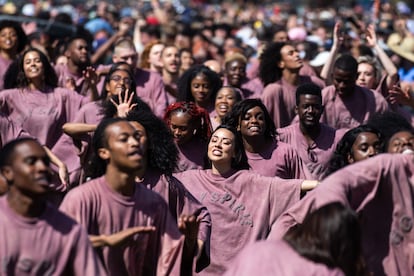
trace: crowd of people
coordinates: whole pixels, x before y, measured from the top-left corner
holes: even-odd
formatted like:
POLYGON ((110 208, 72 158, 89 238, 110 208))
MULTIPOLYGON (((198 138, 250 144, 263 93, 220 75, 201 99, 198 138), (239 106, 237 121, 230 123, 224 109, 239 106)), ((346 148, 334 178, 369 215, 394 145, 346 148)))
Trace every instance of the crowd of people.
POLYGON ((213 3, 202 1, 151 1, 131 3, 102 1, 57 4, 52 1, 18 4, 10 2, 0 5, 0 231, 0 275, 391 275, 413 275, 414 165, 414 21, 409 3, 376 0, 368 5, 363 1, 348 6, 319 3, 295 6, 286 2, 256 4, 246 1, 213 3))

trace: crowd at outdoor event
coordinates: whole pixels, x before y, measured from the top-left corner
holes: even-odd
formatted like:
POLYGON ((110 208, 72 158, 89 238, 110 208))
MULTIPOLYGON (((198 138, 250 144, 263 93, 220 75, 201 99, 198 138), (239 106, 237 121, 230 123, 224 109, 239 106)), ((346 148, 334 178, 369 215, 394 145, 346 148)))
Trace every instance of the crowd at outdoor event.
POLYGON ((28 3, 7 2, 0 5, 0 275, 362 275, 414 275, 414 17, 412 3, 380 1, 328 4, 323 1, 264 3, 151 0, 132 2, 70 2, 36 1, 28 3))

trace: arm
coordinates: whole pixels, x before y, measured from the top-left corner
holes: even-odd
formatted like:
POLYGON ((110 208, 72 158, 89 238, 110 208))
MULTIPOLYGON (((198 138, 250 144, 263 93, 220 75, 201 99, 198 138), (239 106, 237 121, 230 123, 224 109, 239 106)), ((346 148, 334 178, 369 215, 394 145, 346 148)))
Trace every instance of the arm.
POLYGON ((375 29, 373 24, 369 25, 367 29, 366 38, 368 46, 369 46, 375 50, 377 56, 385 70, 387 74, 387 79, 386 81, 388 90, 389 88, 390 90, 393 86, 398 80, 398 72, 396 67, 394 64, 385 52, 379 45, 377 42, 377 39, 375 29))
POLYGON ((104 56, 105 53, 110 50, 113 45, 117 40, 126 35, 129 29, 128 25, 124 23, 120 23, 119 30, 114 34, 100 47, 97 50, 92 56, 91 58, 91 62, 92 64, 96 64, 101 57, 104 56))
POLYGON ((342 22, 336 22, 333 32, 333 44, 331 48, 329 57, 322 69, 320 75, 321 78, 326 81, 327 85, 331 83, 330 76, 330 75, 332 71, 334 62, 339 50, 343 40, 343 36, 340 34, 340 30, 342 26, 342 22))
POLYGON ((155 231, 155 227, 151 226, 139 226, 135 227, 132 227, 110 235, 89 235, 89 239, 92 244, 93 247, 99 247, 110 246, 112 247, 121 245, 125 243, 136 234, 139 233, 149 233, 155 231))
POLYGON ((304 180, 301 184, 301 190, 302 192, 306 192, 311 190, 315 188, 318 184, 319 186, 319 181, 315 180, 304 180))
POLYGON ((96 70, 92 66, 88 66, 83 72, 83 75, 85 79, 85 83, 86 87, 85 86, 86 91, 89 90, 91 91, 90 100, 91 102, 95 101, 99 98, 99 94, 97 88, 97 84, 99 79, 96 70))
POLYGON ((60 180, 65 187, 67 188, 67 186, 69 183, 69 175, 67 167, 56 155, 52 153, 48 147, 45 146, 43 147, 47 154, 52 164, 56 165, 58 168, 58 172, 60 180))
POLYGON ((72 137, 75 137, 80 135, 85 134, 89 132, 93 132, 95 131, 97 126, 95 124, 75 123, 65 123, 62 128, 64 132, 68 135, 72 137))

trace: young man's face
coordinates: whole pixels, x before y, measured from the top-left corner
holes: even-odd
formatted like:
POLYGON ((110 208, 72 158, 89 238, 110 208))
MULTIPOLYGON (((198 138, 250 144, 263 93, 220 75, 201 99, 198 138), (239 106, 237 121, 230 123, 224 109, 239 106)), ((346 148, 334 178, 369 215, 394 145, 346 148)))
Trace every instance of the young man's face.
POLYGON ((86 41, 82 39, 76 39, 70 44, 67 55, 70 60, 75 64, 78 65, 89 65, 90 61, 90 58, 89 47, 86 41))
POLYGON ((126 171, 132 173, 137 171, 144 167, 145 162, 147 146, 145 129, 140 131, 134 128, 131 123, 124 121, 113 124, 107 127, 105 131, 108 147, 99 149, 100 157, 108 162, 108 166, 113 166, 122 171, 126 171))
POLYGON ((7 181, 12 184, 12 189, 17 189, 22 193, 28 195, 39 195, 47 193, 53 188, 53 184, 50 183, 51 179, 50 170, 49 166, 50 162, 49 158, 41 145, 34 141, 25 141, 16 146, 12 155, 12 160, 10 165, 3 168, 2 172, 7 181))
POLYGON ((315 127, 319 126, 319 120, 322 114, 323 110, 322 101, 321 97, 314 95, 309 94, 299 95, 299 103, 296 109, 301 125, 308 127, 315 127))
POLYGON ((178 73, 180 59, 179 61, 179 52, 177 48, 173 47, 169 46, 171 47, 166 47, 162 52, 161 57, 161 61, 163 65, 163 70, 168 73, 173 75, 178 73))
POLYGON ((351 95, 355 89, 357 74, 353 72, 345 71, 338 68, 334 68, 333 71, 333 83, 336 89, 336 91, 340 96, 344 96, 351 95))

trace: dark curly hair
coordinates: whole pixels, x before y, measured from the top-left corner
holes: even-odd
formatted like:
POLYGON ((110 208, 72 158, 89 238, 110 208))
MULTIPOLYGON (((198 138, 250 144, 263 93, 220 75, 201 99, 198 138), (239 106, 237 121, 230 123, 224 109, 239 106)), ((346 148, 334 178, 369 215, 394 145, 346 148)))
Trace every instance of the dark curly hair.
POLYGON ((26 55, 30 52, 35 52, 39 54, 40 60, 43 66, 44 82, 48 87, 55 88, 58 86, 58 77, 54 69, 50 63, 46 55, 38 49, 32 47, 25 50, 19 58, 13 63, 11 65, 6 72, 4 78, 5 89, 14 88, 25 88, 30 84, 24 72, 24 59, 26 55))
POLYGON ((380 141, 382 141, 382 136, 380 132, 374 128, 368 125, 361 125, 347 131, 342 138, 338 143, 336 148, 329 162, 329 166, 325 176, 327 176, 344 167, 349 164, 348 157, 352 152, 352 147, 359 134, 366 132, 376 134, 380 141))
POLYGON ((277 81, 281 79, 282 75, 282 69, 278 65, 282 59, 281 50, 284 46, 289 44, 283 42, 271 42, 265 46, 265 48, 259 58, 260 62, 259 67, 259 77, 265 86, 269 84, 277 81))
POLYGON ((228 114, 222 119, 222 123, 233 127, 238 128, 240 121, 245 115, 247 111, 257 106, 262 109, 266 126, 264 133, 264 135, 267 139, 272 140, 277 136, 277 133, 275 125, 267 110, 267 109, 260 99, 245 99, 240 102, 236 103, 228 114))
POLYGON ((210 100, 212 104, 214 104, 215 98, 218 91, 222 87, 222 82, 218 74, 210 69, 206 66, 202 65, 197 65, 192 67, 183 73, 178 82, 178 87, 177 85, 178 90, 177 101, 195 102, 194 98, 191 92, 191 81, 197 76, 201 74, 205 76, 208 79, 210 87, 210 100))
POLYGON ((135 121, 141 124, 146 130, 148 141, 148 166, 153 169, 165 174, 171 174, 176 169, 178 158, 178 152, 172 136, 165 123, 155 115, 142 109, 135 109, 127 114, 127 120, 131 121, 135 121))

